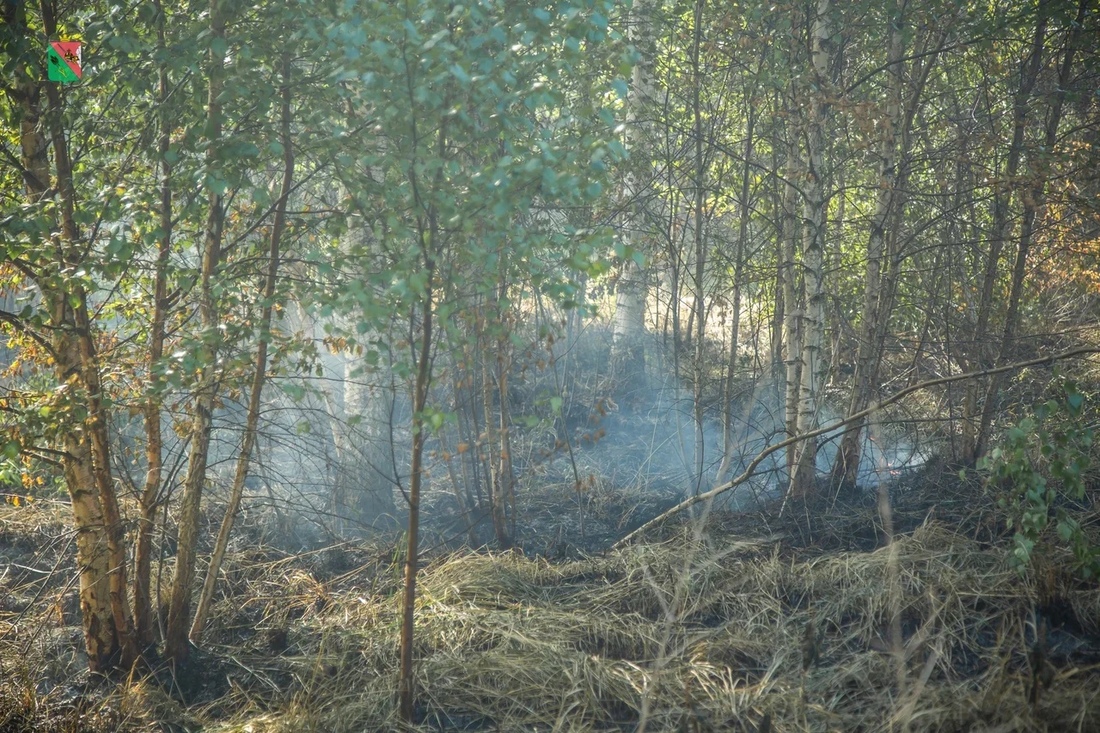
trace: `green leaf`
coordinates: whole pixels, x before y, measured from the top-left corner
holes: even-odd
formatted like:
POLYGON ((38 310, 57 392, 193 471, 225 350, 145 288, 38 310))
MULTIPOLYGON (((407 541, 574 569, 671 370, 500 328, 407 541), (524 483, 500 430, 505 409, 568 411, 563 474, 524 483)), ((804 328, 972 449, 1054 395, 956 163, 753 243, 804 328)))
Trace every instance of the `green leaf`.
POLYGON ((429 415, 429 424, 434 431, 437 431, 443 427, 445 419, 444 413, 435 411, 429 415))
POLYGON ((229 186, 228 181, 221 177, 213 174, 209 174, 206 179, 206 187, 218 196, 224 195, 229 186))
POLYGON ((10 461, 17 461, 22 451, 21 443, 17 440, 12 439, 7 441, 4 445, 2 453, 4 458, 10 461))

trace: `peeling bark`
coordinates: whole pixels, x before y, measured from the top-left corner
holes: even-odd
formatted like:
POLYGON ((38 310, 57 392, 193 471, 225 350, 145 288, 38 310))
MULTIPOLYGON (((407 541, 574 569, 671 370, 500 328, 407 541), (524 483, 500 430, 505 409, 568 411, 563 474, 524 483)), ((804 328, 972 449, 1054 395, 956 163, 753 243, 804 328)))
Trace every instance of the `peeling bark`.
MULTIPOLYGON (((33 205, 42 205, 54 199, 59 218, 50 228, 49 248, 36 272, 28 273, 41 293, 52 333, 49 346, 60 391, 83 408, 87 418, 67 431, 61 441, 63 471, 72 506, 76 536, 80 604, 85 642, 91 671, 102 672, 130 664, 137 658, 125 585, 127 562, 120 511, 110 469, 107 423, 94 330, 87 307, 87 293, 79 282, 70 279, 82 262, 83 253, 75 217, 75 193, 67 138, 62 127, 62 102, 56 83, 37 81, 45 74, 41 69, 29 70, 20 62, 14 87, 7 89, 19 116, 20 148, 26 200, 33 205), (50 164, 50 147, 53 153, 53 173, 50 164)), ((0 12, 11 33, 6 50, 17 58, 28 58, 31 35, 23 2, 7 3, 0 12)), ((57 36, 56 10, 51 0, 42 0, 39 6, 43 29, 49 37, 57 36)))
MULTIPOLYGON (((810 94, 806 158, 808 165, 805 198, 802 260, 805 291, 801 361, 796 434, 804 434, 816 428, 825 329, 824 252, 826 233, 826 205, 824 171, 825 126, 828 109, 824 88, 827 83, 830 32, 826 16, 829 9, 829 0, 818 0, 812 27, 812 44, 811 59, 816 88, 810 94)), ((789 492, 793 497, 805 497, 813 494, 816 474, 816 442, 804 441, 797 447, 789 492)))

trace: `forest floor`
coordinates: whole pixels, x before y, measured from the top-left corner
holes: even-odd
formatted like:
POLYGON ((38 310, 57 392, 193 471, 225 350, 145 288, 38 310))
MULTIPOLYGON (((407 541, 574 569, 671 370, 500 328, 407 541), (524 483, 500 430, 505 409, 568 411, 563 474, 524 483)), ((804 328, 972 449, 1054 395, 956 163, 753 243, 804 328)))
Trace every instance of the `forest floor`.
MULTIPOLYGON (((574 547, 553 556, 461 551, 436 552, 420 571, 417 611, 417 731, 1063 731, 1100 731, 1100 587, 1074 579, 1066 556, 1045 554, 1041 569, 1025 579, 1006 563, 1011 534, 993 512, 994 501, 978 482, 963 482, 950 472, 927 472, 892 486, 888 523, 875 496, 824 506, 758 513, 715 512, 669 523, 643 542, 586 555, 574 547)), ((392 545, 346 544, 293 555, 262 545, 240 550, 227 557, 224 583, 202 646, 186 670, 156 669, 109 682, 90 680, 84 667, 71 563, 71 536, 63 504, 0 507, 0 732, 209 731, 223 733, 399 730, 395 703, 400 575, 392 545)), ((590 521, 608 528, 626 496, 590 521)), ((1100 514, 1083 522, 1096 542, 1100 514)))

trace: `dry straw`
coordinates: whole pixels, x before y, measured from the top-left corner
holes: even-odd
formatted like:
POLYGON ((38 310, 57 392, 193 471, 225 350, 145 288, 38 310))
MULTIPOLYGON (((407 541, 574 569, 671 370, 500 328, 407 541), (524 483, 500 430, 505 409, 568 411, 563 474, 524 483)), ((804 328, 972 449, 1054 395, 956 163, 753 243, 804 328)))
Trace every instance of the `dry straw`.
MULTIPOLYGON (((820 541, 804 546, 774 537, 754 540, 717 530, 671 529, 661 543, 632 545, 597 557, 561 564, 506 554, 460 553, 436 559, 421 571, 416 652, 420 731, 811 731, 1100 730, 1100 591, 1057 572, 1036 589, 1006 567, 1003 548, 972 540, 945 523, 929 520, 885 547, 822 553, 820 541), (1061 617, 1052 622, 1045 655, 1053 669, 1036 702, 1028 700, 1033 675, 1028 660, 1036 641, 1036 609, 1061 617)), ((392 568, 376 559, 332 577, 314 558, 286 558, 252 550, 226 559, 230 595, 218 600, 207 648, 224 683, 216 696, 176 705, 154 690, 152 679, 133 680, 118 698, 124 730, 164 726, 230 733, 397 730, 394 687, 398 636, 396 587, 392 568)), ((35 661, 17 658, 19 639, 7 632, 0 642, 5 674, 35 661)), ((57 525, 23 515, 20 533, 48 532, 57 525)), ((27 616, 0 610, 0 629, 26 628, 27 616)))

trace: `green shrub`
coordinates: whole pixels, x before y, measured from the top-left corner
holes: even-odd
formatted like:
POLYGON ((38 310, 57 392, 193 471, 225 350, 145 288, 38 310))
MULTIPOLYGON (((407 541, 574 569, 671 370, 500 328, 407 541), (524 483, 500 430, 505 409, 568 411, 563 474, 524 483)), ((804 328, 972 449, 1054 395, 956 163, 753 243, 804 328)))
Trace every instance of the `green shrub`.
POLYGON ((1054 535, 1073 551, 1075 570, 1087 579, 1100 576, 1100 549, 1091 543, 1082 528, 1080 518, 1087 506, 1086 476, 1095 429, 1085 421, 1090 401, 1071 380, 1061 384, 1060 394, 1035 408, 1033 417, 1025 418, 1008 431, 1002 443, 978 464, 986 475, 988 483, 1002 491, 998 504, 1001 509, 1007 511, 1016 528, 1010 562, 1023 574, 1030 568, 1038 546, 1054 541, 1050 530, 1053 522, 1054 535))

